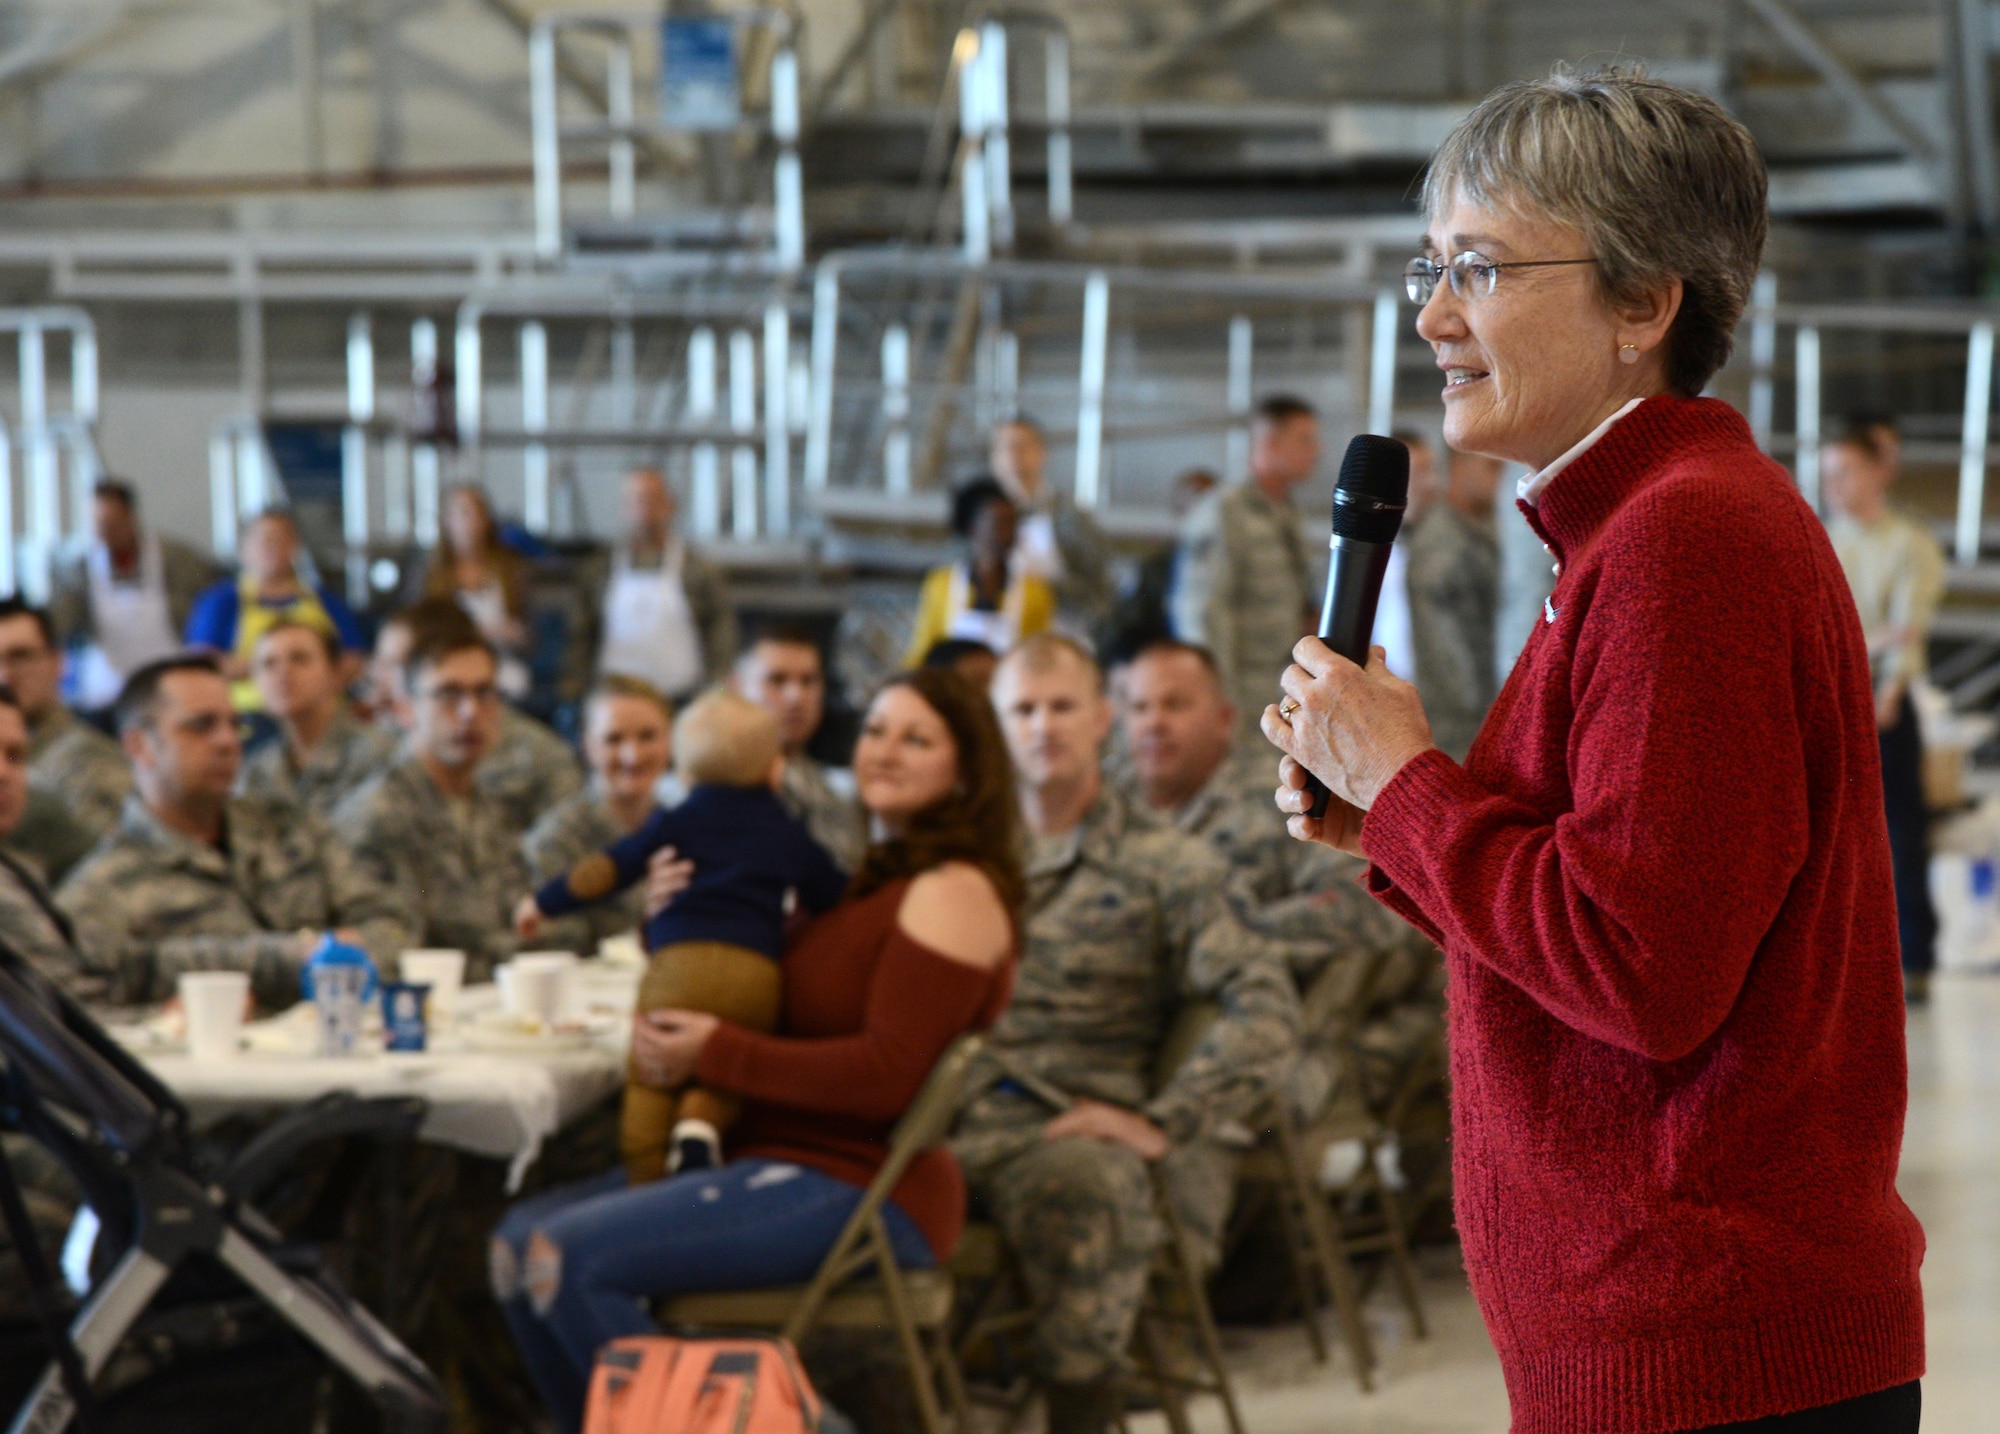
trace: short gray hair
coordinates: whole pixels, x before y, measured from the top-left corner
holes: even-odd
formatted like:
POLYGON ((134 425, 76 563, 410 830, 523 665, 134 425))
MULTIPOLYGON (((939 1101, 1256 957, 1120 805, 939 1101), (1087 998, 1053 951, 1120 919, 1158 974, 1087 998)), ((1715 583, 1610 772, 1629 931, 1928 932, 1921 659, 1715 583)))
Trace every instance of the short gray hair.
POLYGON ((1589 244, 1603 289, 1613 300, 1632 300, 1673 277, 1683 281, 1682 304, 1666 343, 1666 378, 1676 392, 1693 397, 1726 361, 1762 255, 1768 228, 1766 168, 1748 131, 1709 98, 1629 70, 1609 69, 1573 75, 1560 67, 1547 78, 1510 84, 1491 93, 1454 130, 1435 154, 1424 181, 1423 206, 1433 221, 1447 212, 1458 191, 1477 202, 1539 215, 1578 229, 1589 244))

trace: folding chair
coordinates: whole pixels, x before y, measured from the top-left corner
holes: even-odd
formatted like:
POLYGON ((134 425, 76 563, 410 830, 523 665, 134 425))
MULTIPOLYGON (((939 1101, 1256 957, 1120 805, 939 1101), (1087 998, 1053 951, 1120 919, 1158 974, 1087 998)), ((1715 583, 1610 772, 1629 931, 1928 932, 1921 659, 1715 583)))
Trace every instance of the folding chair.
POLYGON ((1259 1123, 1265 1128, 1260 1143, 1246 1158, 1238 1177, 1245 1185, 1267 1189, 1278 1212, 1308 1341, 1316 1359, 1324 1363, 1328 1353, 1317 1315, 1322 1291, 1332 1303, 1363 1391, 1371 1389, 1376 1358, 1361 1306, 1368 1289, 1354 1263, 1358 1256, 1380 1254, 1398 1285, 1417 1338, 1428 1334, 1397 1193, 1381 1172, 1381 1152, 1397 1127, 1393 1120, 1421 1086, 1420 1058, 1407 1072, 1382 1116, 1370 1110, 1362 1094, 1355 1041, 1367 1014, 1378 1000, 1380 978, 1390 962, 1387 953, 1376 953, 1361 962, 1338 964, 1321 973, 1305 995, 1306 1026, 1341 1056, 1340 1073, 1325 1110, 1302 1130, 1282 1095, 1268 1104, 1259 1123), (1321 1183, 1327 1150, 1344 1141, 1359 1149, 1361 1157, 1354 1176, 1333 1190, 1321 1183))
POLYGON ((0 946, 0 1055, 6 1082, 5 1125, 40 1143, 65 1167, 99 1222, 98 1248, 112 1261, 106 1275, 94 1282, 67 1328, 57 1318, 47 1323, 54 1356, 10 1425, 12 1434, 57 1434, 95 1404, 94 1380, 175 1277, 191 1273, 204 1256, 353 1379, 373 1402, 391 1434, 426 1434, 446 1427, 445 1396, 429 1372, 371 1315, 293 1251, 246 1197, 256 1181, 306 1145, 329 1134, 410 1133, 423 1115, 422 1103, 337 1100, 297 1111, 254 1144, 240 1165, 219 1172, 202 1169, 190 1148, 188 1115, 178 1100, 73 1002, 11 950, 0 946))
POLYGON ((905 1270, 898 1267, 883 1212, 897 1183, 917 1155, 943 1142, 959 1104, 969 1071, 984 1047, 983 1037, 967 1035, 945 1053, 893 1133, 887 1159, 811 1281, 804 1286, 693 1294, 663 1300, 654 1311, 661 1324, 676 1328, 776 1330, 795 1343, 816 1328, 860 1329, 892 1332, 899 1343, 925 1434, 943 1434, 946 1402, 961 1434, 969 1434, 969 1409, 947 1334, 955 1285, 947 1269, 905 1270))
MULTIPOLYGON (((1207 1394, 1220 1399, 1231 1434, 1243 1434, 1244 1427, 1207 1295, 1204 1273, 1190 1236, 1177 1212, 1163 1170, 1156 1164, 1151 1167, 1155 1212, 1168 1234, 1156 1256, 1133 1334, 1130 1353, 1139 1390, 1155 1400, 1174 1434, 1190 1434, 1186 1397, 1207 1394), (1191 1334, 1197 1369, 1176 1369, 1161 1335, 1176 1327, 1191 1334)), ((975 1301, 962 1321, 955 1347, 962 1360, 984 1344, 1008 1356, 1011 1343, 1030 1330, 1038 1318, 999 1227, 976 1221, 967 1230, 952 1268, 961 1281, 978 1286, 975 1301)), ((1208 1002, 1190 1002, 1180 1010, 1156 1053, 1153 1088, 1164 1086, 1220 1015, 1219 1008, 1208 1002)), ((1067 1093, 1027 1073, 1009 1068, 1003 1072, 1057 1112, 1073 1103, 1067 1093)), ((997 1402, 1011 1411, 1010 1430, 1024 1416, 1034 1390, 1024 1372, 1001 1391, 997 1402)), ((1025 1360, 1010 1362, 1024 1371, 1025 1360)))

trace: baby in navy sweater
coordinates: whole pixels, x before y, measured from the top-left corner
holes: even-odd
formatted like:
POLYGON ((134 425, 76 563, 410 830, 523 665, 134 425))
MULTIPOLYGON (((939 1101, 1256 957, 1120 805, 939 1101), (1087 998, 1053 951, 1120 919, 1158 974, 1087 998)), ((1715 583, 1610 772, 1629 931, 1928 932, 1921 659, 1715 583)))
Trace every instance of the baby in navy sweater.
MULTIPOLYGON (((517 922, 529 936, 542 918, 556 916, 614 895, 643 877, 652 854, 669 845, 694 862, 694 879, 668 906, 648 919, 643 934, 651 958, 637 995, 639 1011, 670 1007, 709 1013, 762 1032, 774 1029, 781 1007, 780 959, 785 921, 795 905, 817 914, 843 895, 848 877, 785 809, 774 791, 785 761, 777 722, 763 707, 721 690, 697 699, 678 718, 673 733, 675 768, 689 795, 672 810, 656 810, 638 829, 537 891, 517 922)), ((643 1085, 629 1069, 620 1130, 621 1155, 633 1184, 720 1163, 721 1135, 738 1113, 738 1098, 693 1084, 671 1093, 643 1085)))

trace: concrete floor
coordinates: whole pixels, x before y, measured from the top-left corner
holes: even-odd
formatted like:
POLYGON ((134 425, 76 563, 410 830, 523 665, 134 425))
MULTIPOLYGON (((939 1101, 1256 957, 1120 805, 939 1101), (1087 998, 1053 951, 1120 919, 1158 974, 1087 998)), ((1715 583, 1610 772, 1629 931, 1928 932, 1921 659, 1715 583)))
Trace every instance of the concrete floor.
MULTIPOLYGON (((1929 1245, 1924 1267, 1930 1371, 1924 1382, 1925 1429, 1940 1434, 2000 1428, 2000 976, 1951 973, 1937 978, 1930 1007, 1911 1012, 1909 1035, 1911 1095, 1899 1188, 1925 1226, 1929 1245)), ((1412 1341, 1387 1291, 1378 1292, 1369 1308, 1382 1360, 1374 1393, 1360 1394, 1340 1353, 1326 1368, 1312 1364, 1299 1329, 1227 1333, 1248 1434, 1504 1434, 1508 1411, 1497 1363, 1455 1260, 1433 1251, 1426 1268, 1426 1306, 1433 1328, 1428 1341, 1412 1341)), ((1224 1430, 1219 1407, 1207 1400, 1192 1411, 1199 1434, 1224 1430)), ((1131 1434, 1162 1434, 1163 1420, 1133 1420, 1131 1434)))

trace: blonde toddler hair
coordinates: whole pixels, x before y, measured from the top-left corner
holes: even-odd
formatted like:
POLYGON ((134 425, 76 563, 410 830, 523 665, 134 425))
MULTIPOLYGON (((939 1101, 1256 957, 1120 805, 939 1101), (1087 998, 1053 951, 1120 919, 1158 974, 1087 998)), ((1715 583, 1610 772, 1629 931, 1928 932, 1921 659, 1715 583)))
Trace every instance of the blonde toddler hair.
POLYGON ((687 786, 707 784, 741 787, 761 786, 766 782, 773 763, 782 753, 782 738, 776 718, 762 707, 724 688, 703 694, 687 706, 675 722, 672 735, 676 773, 687 786))

